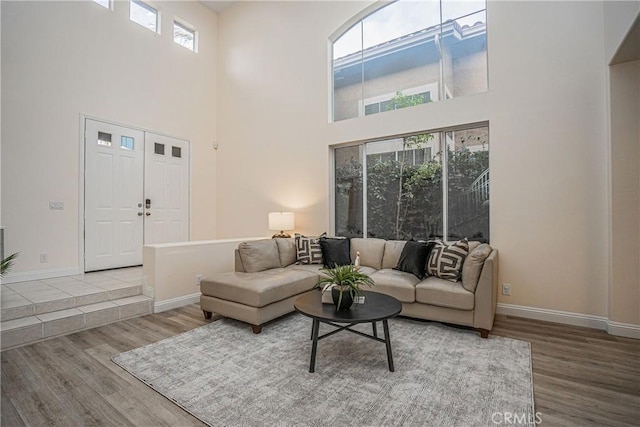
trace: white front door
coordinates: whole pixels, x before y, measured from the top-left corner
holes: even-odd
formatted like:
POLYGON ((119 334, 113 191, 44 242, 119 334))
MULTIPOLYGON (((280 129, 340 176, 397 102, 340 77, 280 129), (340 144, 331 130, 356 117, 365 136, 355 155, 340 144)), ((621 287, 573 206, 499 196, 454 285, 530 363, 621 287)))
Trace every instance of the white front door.
POLYGON ((91 119, 85 119, 85 267, 84 272, 141 265, 143 244, 166 243, 189 240, 189 207, 190 203, 189 142, 91 119))
POLYGON ((143 184, 144 132, 97 121, 86 119, 85 128, 85 271, 89 271, 137 265, 142 264, 143 224, 143 184))
POLYGON ((144 238, 145 244, 164 243, 176 242, 189 240, 189 203, 190 198, 189 189, 189 142, 173 138, 145 132, 145 205, 144 238))

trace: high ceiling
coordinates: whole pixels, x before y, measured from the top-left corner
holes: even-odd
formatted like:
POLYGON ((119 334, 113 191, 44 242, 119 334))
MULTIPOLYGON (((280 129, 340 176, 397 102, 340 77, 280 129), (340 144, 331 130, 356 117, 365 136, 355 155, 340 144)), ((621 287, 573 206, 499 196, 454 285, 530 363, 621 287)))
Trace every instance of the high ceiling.
POLYGON ((216 12, 216 13, 220 13, 233 3, 233 0, 229 1, 217 0, 200 0, 201 3, 210 9, 216 12))
POLYGON ((609 65, 614 65, 626 62, 636 61, 640 59, 640 16, 639 14, 633 25, 620 45, 611 62, 609 65))

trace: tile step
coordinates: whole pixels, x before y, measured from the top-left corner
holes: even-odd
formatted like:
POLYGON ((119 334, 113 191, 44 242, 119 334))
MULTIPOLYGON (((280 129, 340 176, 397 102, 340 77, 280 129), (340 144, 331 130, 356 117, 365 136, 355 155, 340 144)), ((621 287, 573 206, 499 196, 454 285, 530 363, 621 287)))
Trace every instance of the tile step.
POLYGON ((100 288, 94 285, 84 284, 80 285, 75 288, 62 290, 43 284, 48 288, 35 288, 31 291, 22 289, 19 284, 8 286, 2 285, 2 307, 0 318, 2 322, 41 315, 94 304, 113 301, 142 294, 142 285, 133 283, 102 283, 100 288))
POLYGON ((137 295, 49 312, 0 322, 0 341, 2 350, 13 348, 37 342, 52 337, 64 335, 126 319, 153 313, 153 299, 142 295, 137 295))

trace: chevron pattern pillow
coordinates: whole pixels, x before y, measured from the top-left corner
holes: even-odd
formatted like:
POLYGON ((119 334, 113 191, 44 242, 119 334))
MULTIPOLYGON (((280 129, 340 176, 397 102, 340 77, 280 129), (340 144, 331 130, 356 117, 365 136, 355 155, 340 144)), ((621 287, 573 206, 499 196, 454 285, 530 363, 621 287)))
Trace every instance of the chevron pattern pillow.
POLYGON ((322 264, 322 253, 320 243, 320 238, 326 236, 326 233, 322 233, 320 236, 314 237, 310 237, 295 233, 296 254, 297 264, 322 264))
POLYGON ((469 246, 467 238, 448 245, 439 240, 435 245, 430 254, 427 264, 427 271, 428 275, 437 277, 454 282, 458 281, 461 276, 461 272, 464 261, 469 252, 469 246))

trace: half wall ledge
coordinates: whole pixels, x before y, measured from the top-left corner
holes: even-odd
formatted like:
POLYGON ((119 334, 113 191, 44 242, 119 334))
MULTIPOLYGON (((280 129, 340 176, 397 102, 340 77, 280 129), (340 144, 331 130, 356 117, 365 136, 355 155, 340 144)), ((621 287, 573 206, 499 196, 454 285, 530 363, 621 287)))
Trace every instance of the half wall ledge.
POLYGON ((154 312, 160 312, 199 301, 199 278, 205 278, 213 273, 228 272, 234 271, 234 252, 240 242, 263 239, 269 237, 253 237, 251 238, 241 238, 184 242, 144 245, 143 250, 143 294, 155 299, 154 312))

